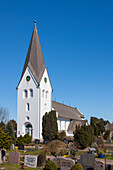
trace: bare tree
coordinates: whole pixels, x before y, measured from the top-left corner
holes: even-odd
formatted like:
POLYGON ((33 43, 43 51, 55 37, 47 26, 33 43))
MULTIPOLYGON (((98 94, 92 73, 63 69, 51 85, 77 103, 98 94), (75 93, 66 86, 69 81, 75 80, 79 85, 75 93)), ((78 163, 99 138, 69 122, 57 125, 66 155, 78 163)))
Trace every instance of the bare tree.
POLYGON ((1 107, 0 108, 0 124, 2 122, 6 123, 7 122, 9 117, 9 113, 8 109, 1 107))

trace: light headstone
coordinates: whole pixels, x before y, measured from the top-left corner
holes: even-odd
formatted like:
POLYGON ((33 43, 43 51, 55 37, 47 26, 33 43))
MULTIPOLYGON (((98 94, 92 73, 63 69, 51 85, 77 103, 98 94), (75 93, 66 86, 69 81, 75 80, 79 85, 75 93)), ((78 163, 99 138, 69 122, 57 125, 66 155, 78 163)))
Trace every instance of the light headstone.
POLYGON ((37 156, 27 155, 25 155, 24 165, 28 165, 28 167, 35 168, 37 167, 37 156))
POLYGON ((10 150, 14 150, 15 149, 15 145, 13 143, 10 148, 10 150))
POLYGON ((0 164, 2 164, 2 159, 1 148, 0 151, 0 164))

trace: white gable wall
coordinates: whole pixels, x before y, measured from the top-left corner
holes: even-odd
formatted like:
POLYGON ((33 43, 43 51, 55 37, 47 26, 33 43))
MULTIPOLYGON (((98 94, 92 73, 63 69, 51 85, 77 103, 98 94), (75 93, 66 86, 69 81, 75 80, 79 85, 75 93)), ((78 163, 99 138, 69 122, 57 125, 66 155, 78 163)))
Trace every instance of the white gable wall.
POLYGON ((52 89, 48 74, 47 69, 45 69, 45 70, 40 83, 40 138, 42 138, 42 122, 43 114, 44 116, 46 112, 50 112, 51 111, 52 99, 52 89), (44 79, 45 78, 47 78, 47 82, 45 84, 44 79))
POLYGON ((39 138, 39 106, 39 91, 38 84, 36 84, 36 82, 29 68, 27 66, 27 68, 18 87, 18 96, 17 113, 17 136, 21 136, 20 135, 24 136, 25 134, 25 124, 30 123, 32 125, 33 129, 33 138, 39 138), (32 89, 33 91, 33 97, 28 98, 30 97, 24 98, 23 94, 25 89, 28 91, 28 96, 29 94, 29 90, 32 89), (26 77, 28 76, 32 77, 31 78, 29 82, 26 81, 26 77), (29 107, 30 107, 29 111, 26 110, 26 104, 29 103, 29 107), (30 119, 28 120, 27 121, 27 117, 28 115, 30 119))

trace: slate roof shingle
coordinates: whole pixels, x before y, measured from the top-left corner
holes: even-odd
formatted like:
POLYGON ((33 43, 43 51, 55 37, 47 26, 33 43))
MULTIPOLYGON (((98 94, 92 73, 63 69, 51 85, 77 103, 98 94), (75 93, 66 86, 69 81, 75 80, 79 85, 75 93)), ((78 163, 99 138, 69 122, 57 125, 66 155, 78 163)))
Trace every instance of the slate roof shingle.
POLYGON ((83 117, 84 119, 84 115, 80 112, 79 112, 77 108, 75 108, 62 104, 55 101, 52 101, 52 108, 57 111, 55 112, 58 112, 58 117, 60 118, 71 119, 78 120, 82 120, 83 117))

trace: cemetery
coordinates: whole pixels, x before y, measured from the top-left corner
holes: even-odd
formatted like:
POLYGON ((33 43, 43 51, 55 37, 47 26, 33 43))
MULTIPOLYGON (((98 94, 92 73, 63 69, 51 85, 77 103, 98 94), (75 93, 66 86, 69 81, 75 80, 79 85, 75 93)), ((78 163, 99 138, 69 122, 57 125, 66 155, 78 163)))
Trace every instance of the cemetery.
MULTIPOLYGON (((74 170, 75 166, 80 166, 85 170, 91 169, 98 170, 104 170, 105 168, 105 162, 108 169, 112 169, 113 167, 113 147, 111 143, 109 148, 107 143, 107 146, 106 152, 103 154, 106 154, 106 158, 104 157, 103 159, 98 157, 98 148, 101 152, 100 148, 100 144, 94 143, 92 148, 81 149, 77 147, 74 141, 73 142, 65 143, 63 141, 57 140, 53 140, 47 144, 43 144, 41 140, 39 144, 35 144, 35 142, 31 142, 29 145, 21 144, 17 146, 16 147, 13 143, 10 147, 10 149, 2 149, 0 150, 5 150, 5 158, 3 161, 2 156, 2 151, 1 154, 0 165, 0 169, 5 168, 10 170, 11 168, 14 169, 29 169, 27 170, 33 169, 37 169, 43 170, 45 167, 45 170, 48 166, 50 170, 54 169, 67 170, 74 170), (97 154, 95 151, 95 154, 91 153, 94 149, 94 147, 97 152, 97 154), (111 166, 110 163, 110 159, 111 161, 111 166)), ((106 144, 104 144, 104 149, 106 145, 106 144)))

